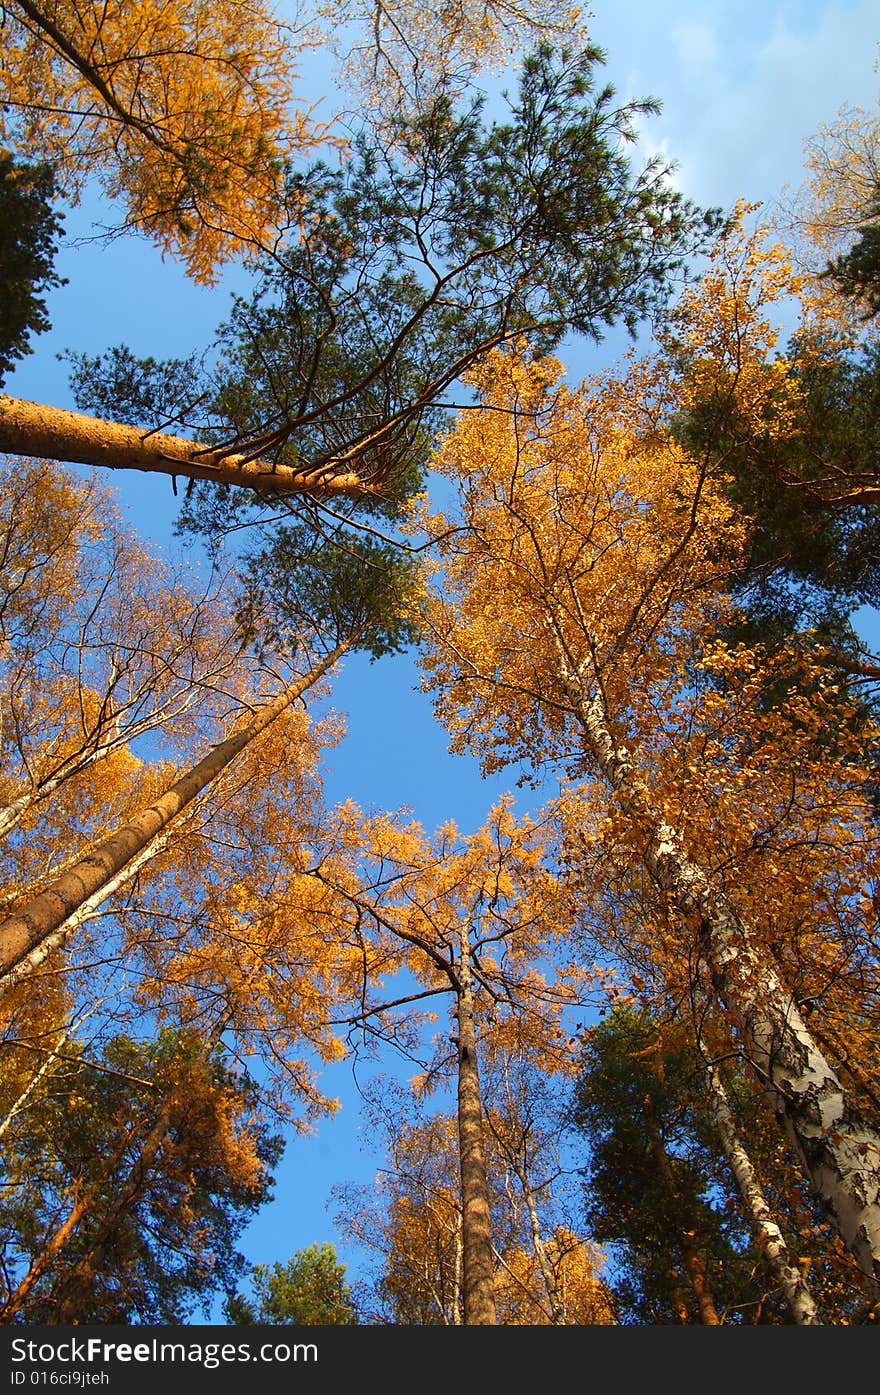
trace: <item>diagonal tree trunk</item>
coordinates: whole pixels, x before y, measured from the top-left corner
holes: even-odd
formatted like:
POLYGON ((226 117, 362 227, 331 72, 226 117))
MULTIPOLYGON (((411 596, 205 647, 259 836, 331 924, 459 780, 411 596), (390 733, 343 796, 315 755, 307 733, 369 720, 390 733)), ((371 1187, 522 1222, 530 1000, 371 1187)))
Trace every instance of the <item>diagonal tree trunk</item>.
POLYGON ((688 855, 676 830, 662 819, 639 780, 635 759, 629 750, 614 739, 599 685, 592 694, 560 648, 560 679, 601 774, 643 831, 642 861, 656 885, 664 891, 680 914, 696 923, 715 990, 740 1035, 745 1052, 815 1190, 832 1217, 843 1240, 876 1294, 880 1293, 880 1137, 855 1112, 838 1077, 810 1033, 788 988, 728 899, 688 855))
POLYGON ((0 1000, 13 988, 36 972, 56 950, 60 949, 81 925, 93 917, 104 902, 134 879, 142 868, 167 847, 176 829, 170 824, 140 852, 126 864, 124 868, 90 897, 52 933, 46 936, 27 954, 0 978, 0 1000))
MULTIPOLYGON (((171 1128, 173 1117, 172 1100, 166 1100, 161 1107, 158 1116, 146 1136, 132 1167, 113 1197, 111 1205, 102 1215, 98 1229, 85 1251, 62 1281, 55 1321, 60 1324, 74 1323, 84 1301, 88 1301, 95 1275, 99 1273, 107 1244, 142 1191, 171 1128)), ((79 1213, 76 1224, 80 1224, 86 1214, 100 1208, 102 1196, 94 1189, 89 1196, 90 1205, 79 1213)))
MULTIPOLYGON (((677 1230, 677 1236, 684 1258, 685 1266, 697 1303, 701 1324, 709 1326, 720 1326, 721 1322, 713 1298, 711 1288, 703 1259, 695 1242, 695 1234, 682 1223, 677 1230)), ((651 1123, 651 1147, 661 1181, 675 1209, 680 1211, 680 1196, 671 1164, 656 1125, 651 1123)))
POLYGON ((340 471, 331 464, 308 470, 206 445, 184 438, 97 418, 81 413, 0 394, 0 451, 25 457, 56 460, 115 469, 129 469, 246 487, 265 497, 341 495, 347 497, 369 494, 376 490, 348 467, 340 471))
POLYGON ((792 1263, 784 1237, 773 1217, 757 1178, 747 1151, 739 1135, 727 1095, 717 1068, 711 1064, 706 1073, 710 1104, 721 1139, 760 1250, 765 1256, 770 1273, 782 1292, 795 1323, 806 1325, 819 1325, 820 1321, 811 1293, 801 1273, 792 1263))
POLYGON ((241 727, 219 743, 147 808, 103 841, 0 924, 0 978, 64 925, 88 899, 95 896, 155 839, 176 815, 221 774, 231 761, 299 697, 315 684, 355 641, 348 638, 303 676, 290 684, 271 701, 258 708, 241 727))
POLYGON ((83 1218, 89 1211, 93 1202, 91 1192, 83 1191, 79 1196, 75 1196, 67 1216, 35 1259, 15 1289, 0 1307, 0 1323, 11 1323, 19 1312, 42 1275, 47 1271, 56 1255, 60 1252, 83 1218))
MULTIPOLYGON (((161 1102, 157 1116, 145 1135, 134 1161, 107 1206, 102 1182, 77 1189, 67 1216, 38 1255, 14 1291, 0 1307, 0 1323, 12 1322, 36 1284, 87 1217, 102 1211, 97 1230, 62 1282, 55 1322, 61 1325, 75 1323, 83 1302, 88 1300, 94 1276, 99 1273, 106 1246, 143 1190, 172 1126, 176 1103, 175 1095, 171 1093, 161 1102)), ((215 1023, 200 1052, 200 1059, 207 1060, 229 1022, 230 1014, 226 1012, 215 1023)), ((114 1154, 112 1166, 124 1155, 127 1139, 114 1154)))

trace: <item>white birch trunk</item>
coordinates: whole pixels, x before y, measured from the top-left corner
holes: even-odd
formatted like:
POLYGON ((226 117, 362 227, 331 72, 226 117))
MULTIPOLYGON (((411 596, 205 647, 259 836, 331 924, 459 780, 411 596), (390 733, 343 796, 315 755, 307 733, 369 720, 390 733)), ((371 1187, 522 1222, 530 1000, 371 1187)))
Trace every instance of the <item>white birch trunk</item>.
POLYGON ((818 1196, 822 1199, 844 1242, 877 1295, 880 1291, 880 1136, 856 1115, 839 1079, 810 1034, 790 992, 725 895, 713 887, 701 867, 686 855, 677 831, 656 816, 637 775, 634 759, 625 746, 615 746, 602 696, 586 694, 582 678, 560 657, 560 677, 603 778, 638 818, 647 838, 642 860, 656 884, 667 893, 680 914, 698 921, 702 947, 718 995, 737 1029, 746 1054, 818 1196))
POLYGON ((748 1215, 758 1246, 765 1256, 771 1275, 783 1293, 794 1322, 803 1325, 819 1325, 820 1321, 810 1290, 799 1270, 792 1263, 784 1237, 770 1210, 736 1126, 727 1096, 717 1068, 713 1065, 706 1071, 710 1103, 724 1149, 748 1215))

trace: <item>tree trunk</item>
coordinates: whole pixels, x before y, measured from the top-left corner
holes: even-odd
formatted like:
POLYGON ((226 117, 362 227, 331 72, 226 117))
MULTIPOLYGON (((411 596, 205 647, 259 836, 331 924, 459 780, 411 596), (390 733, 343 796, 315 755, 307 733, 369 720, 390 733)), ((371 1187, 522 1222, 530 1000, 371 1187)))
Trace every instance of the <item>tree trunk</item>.
POLYGON ((880 1291, 880 1136, 860 1119, 848 1100, 840 1080, 810 1034, 789 991, 728 900, 684 850, 676 830, 659 818, 639 781, 634 760, 627 748, 614 742, 601 694, 585 694, 582 678, 561 657, 560 676, 600 772, 644 832, 643 863, 657 886, 666 892, 680 915, 697 921, 702 949, 718 996, 740 1034, 745 1052, 812 1184, 875 1295, 880 1291))
POLYGON ((560 1294, 556 1276, 549 1258, 542 1234, 534 1194, 524 1168, 516 1171, 521 1185, 529 1219, 534 1253, 544 1283, 549 1311, 548 1314, 551 1325, 565 1325, 566 1319, 565 1304, 560 1294))
MULTIPOLYGON (((86 1250, 61 1281, 59 1299, 54 1319, 57 1324, 68 1325, 76 1323, 91 1295, 94 1276, 99 1273, 107 1241, 112 1238, 128 1211, 141 1193, 171 1126, 172 1114, 172 1101, 165 1100, 157 1118, 147 1135, 135 1161, 113 1199, 110 1209, 102 1218, 97 1232, 90 1241, 86 1250)), ((95 1194, 90 1209, 94 1209, 98 1199, 95 1194)))
POLYGON ((113 422, 75 412, 0 394, 0 451, 19 456, 63 461, 114 469, 131 469, 249 488, 264 498, 337 495, 352 497, 376 492, 349 469, 335 470, 331 464, 311 471, 201 444, 188 439, 113 422))
POLYGON ((9 971, 47 937, 55 933, 89 898, 95 896, 156 838, 170 821, 213 781, 249 743, 333 666, 339 657, 351 646, 351 640, 339 645, 304 676, 289 685, 270 702, 257 709, 245 725, 217 745, 151 805, 110 836, 0 924, 0 976, 9 971))
POLYGON ((20 1113, 40 1082, 53 1067, 69 1038, 73 1027, 69 1027, 62 1031, 54 1046, 47 1054, 44 1060, 11 1106, 6 1115, 0 1122, 0 1140, 4 1137, 16 1116, 20 1113))
MULTIPOLYGON (((695 1234, 682 1223, 678 1228, 677 1233, 690 1283, 696 1299, 702 1325, 720 1326, 721 1322, 714 1304, 711 1287, 702 1257, 695 1242, 695 1234)), ((656 1125, 651 1124, 652 1150, 663 1185, 675 1209, 680 1212, 681 1206, 680 1197, 671 1165, 656 1125)))
POLYGON ((783 1293, 794 1322, 803 1325, 819 1325, 820 1321, 809 1289, 800 1272, 791 1262, 787 1246, 781 1231, 773 1217, 737 1129, 726 1093, 717 1068, 713 1064, 707 1071, 710 1103, 723 1145, 759 1247, 765 1257, 772 1277, 783 1293))
POLYGON ((86 899, 78 909, 62 923, 56 931, 46 936, 27 954, 0 978, 0 1000, 16 986, 36 972, 56 950, 60 949, 81 925, 93 917, 104 902, 135 878, 143 866, 161 853, 170 843, 173 831, 171 827, 167 827, 92 896, 86 899))
POLYGON ((462 1202, 463 1268, 463 1305, 465 1325, 493 1325, 497 1323, 491 1236, 491 1220, 483 1132, 482 1109, 476 1048, 468 934, 466 928, 461 935, 461 956, 457 1002, 458 1038, 458 1122, 462 1202))
MULTIPOLYGON (((76 1323, 84 1301, 89 1299, 93 1277, 99 1272, 105 1247, 141 1192, 172 1125, 175 1097, 166 1095, 127 1175, 113 1196, 109 1210, 104 1213, 96 1233, 62 1282, 60 1298, 54 1321, 59 1325, 76 1323)), ((19 1310, 35 1284, 80 1225, 83 1219, 97 1209, 101 1200, 101 1182, 81 1192, 64 1221, 41 1252, 15 1291, 0 1309, 0 1322, 8 1322, 19 1310)), ((215 1023, 201 1050, 201 1056, 205 1061, 219 1041, 230 1019, 231 1012, 226 1012, 215 1023)), ((122 1155, 123 1149, 114 1156, 117 1162, 122 1155)))
POLYGON ((19 1311, 38 1281, 49 1267, 55 1256, 63 1247, 93 1203, 92 1193, 85 1192, 75 1199, 65 1219, 37 1256, 15 1289, 0 1307, 0 1323, 10 1323, 19 1311))

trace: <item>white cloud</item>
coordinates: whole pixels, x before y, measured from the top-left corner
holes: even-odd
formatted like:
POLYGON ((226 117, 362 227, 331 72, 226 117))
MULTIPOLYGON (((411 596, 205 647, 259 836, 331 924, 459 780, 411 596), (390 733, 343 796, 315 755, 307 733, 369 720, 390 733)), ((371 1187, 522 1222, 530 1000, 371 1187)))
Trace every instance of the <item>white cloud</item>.
POLYGON ((785 184, 800 182, 803 141, 846 102, 872 104, 880 82, 875 68, 880 25, 874 0, 716 0, 707 19, 705 6, 696 0, 667 0, 661 5, 643 0, 633 0, 597 15, 595 37, 608 51, 609 71, 622 97, 653 96, 662 101, 662 115, 643 124, 646 150, 672 156, 679 166, 677 182, 689 196, 704 204, 730 205, 737 198, 774 201, 785 184))

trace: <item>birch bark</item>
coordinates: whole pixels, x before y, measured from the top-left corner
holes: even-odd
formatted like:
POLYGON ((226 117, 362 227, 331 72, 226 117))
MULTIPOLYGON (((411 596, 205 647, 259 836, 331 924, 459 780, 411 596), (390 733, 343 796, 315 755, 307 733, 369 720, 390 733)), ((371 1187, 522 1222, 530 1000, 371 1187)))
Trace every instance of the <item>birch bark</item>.
POLYGON ((717 1068, 713 1065, 706 1071, 710 1103, 723 1145, 759 1247, 765 1256, 770 1272, 783 1294, 795 1323, 803 1325, 820 1325, 820 1320, 811 1293, 799 1270, 792 1264, 787 1245, 779 1227, 773 1218, 748 1154, 739 1135, 727 1095, 717 1068))
POLYGON ((738 1031, 744 1050, 816 1192, 835 1221, 838 1231, 875 1293, 880 1293, 880 1138, 853 1110, 837 1075, 808 1030, 791 993, 726 896, 714 887, 703 869, 687 855, 677 831, 657 816, 639 779, 634 755, 624 746, 615 744, 600 688, 587 693, 583 677, 560 656, 560 677, 601 774, 644 831, 643 863, 657 886, 665 891, 680 914, 695 921, 716 992, 738 1031))

